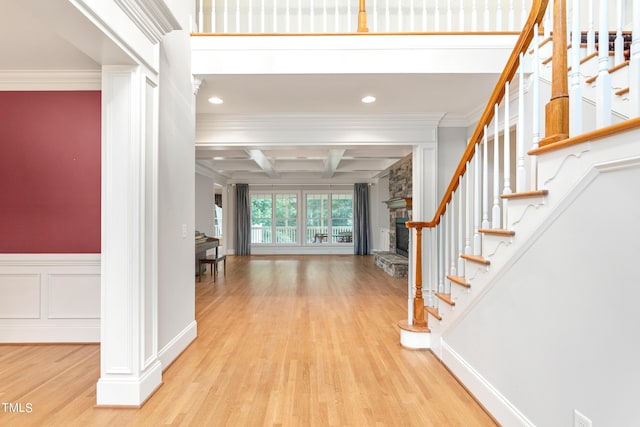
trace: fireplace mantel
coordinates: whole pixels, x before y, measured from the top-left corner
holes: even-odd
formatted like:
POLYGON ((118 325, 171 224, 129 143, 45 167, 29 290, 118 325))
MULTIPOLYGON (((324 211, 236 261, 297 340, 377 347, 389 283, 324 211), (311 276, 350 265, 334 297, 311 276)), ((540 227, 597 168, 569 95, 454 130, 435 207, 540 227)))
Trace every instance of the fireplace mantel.
POLYGON ((397 197, 399 198, 395 198, 382 202, 388 205, 386 206, 391 210, 403 208, 408 208, 409 210, 412 206, 412 197, 397 197))

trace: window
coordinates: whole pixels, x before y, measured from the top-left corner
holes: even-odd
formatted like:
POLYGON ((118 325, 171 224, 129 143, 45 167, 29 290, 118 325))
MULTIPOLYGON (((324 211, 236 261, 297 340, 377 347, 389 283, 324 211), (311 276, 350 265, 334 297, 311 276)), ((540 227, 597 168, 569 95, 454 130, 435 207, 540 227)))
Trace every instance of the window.
POLYGON ((255 193, 251 195, 251 224, 252 230, 251 243, 266 243, 289 244, 297 242, 297 194, 287 194, 255 193))
POLYGON ((318 194, 308 193, 306 196, 306 239, 307 243, 352 243, 353 216, 352 203, 352 193, 324 193, 318 194))

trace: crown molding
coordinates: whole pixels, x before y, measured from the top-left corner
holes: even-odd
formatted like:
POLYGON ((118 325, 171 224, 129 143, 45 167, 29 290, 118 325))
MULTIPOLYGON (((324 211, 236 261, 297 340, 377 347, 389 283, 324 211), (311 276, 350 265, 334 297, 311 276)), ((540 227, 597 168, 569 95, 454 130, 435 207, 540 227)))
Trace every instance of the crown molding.
POLYGON ((178 30, 182 29, 179 23, 163 0, 116 0, 114 1, 127 16, 147 38, 151 43, 155 44, 159 43, 164 35, 174 30, 178 30))
POLYGON ((77 91, 86 90, 101 90, 101 69, 95 70, 0 70, 0 90, 7 91, 11 90, 18 91, 56 91, 73 90, 77 91))

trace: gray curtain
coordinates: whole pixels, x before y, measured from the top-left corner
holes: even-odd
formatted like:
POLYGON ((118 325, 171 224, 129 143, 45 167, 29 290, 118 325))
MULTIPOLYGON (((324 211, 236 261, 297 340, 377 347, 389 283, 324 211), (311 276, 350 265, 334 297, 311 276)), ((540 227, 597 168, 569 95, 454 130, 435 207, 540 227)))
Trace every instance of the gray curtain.
POLYGON ((250 255, 251 251, 250 245, 251 239, 251 214, 249 188, 249 184, 236 184, 236 229, 235 254, 241 256, 250 255))
POLYGON ((368 255, 370 252, 370 246, 371 238, 369 214, 369 185, 366 183, 356 183, 354 186, 353 209, 353 226, 354 248, 354 253, 357 255, 368 255))

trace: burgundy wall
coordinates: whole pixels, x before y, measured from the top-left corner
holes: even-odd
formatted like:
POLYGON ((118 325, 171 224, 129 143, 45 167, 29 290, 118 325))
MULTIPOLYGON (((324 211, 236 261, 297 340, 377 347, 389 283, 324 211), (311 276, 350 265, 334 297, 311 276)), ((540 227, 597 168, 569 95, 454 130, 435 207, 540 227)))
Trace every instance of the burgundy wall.
POLYGON ((100 253, 101 122, 101 95, 99 91, 47 92, 0 92, 0 253, 100 253))

